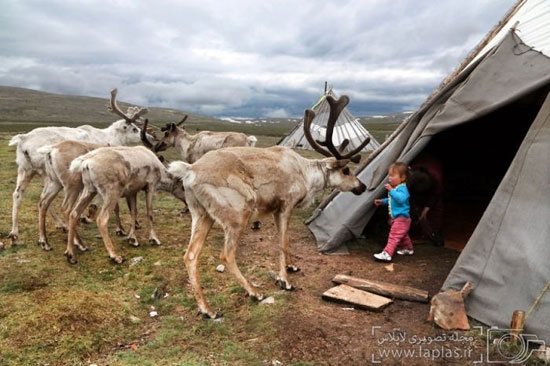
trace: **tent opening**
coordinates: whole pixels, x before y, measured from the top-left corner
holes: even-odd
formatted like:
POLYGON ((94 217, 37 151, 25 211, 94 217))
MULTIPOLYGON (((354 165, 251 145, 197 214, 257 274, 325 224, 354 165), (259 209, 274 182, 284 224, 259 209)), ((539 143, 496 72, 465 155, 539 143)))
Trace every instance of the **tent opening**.
POLYGON ((434 136, 423 152, 439 158, 443 169, 444 200, 443 231, 446 245, 460 250, 464 248, 508 169, 525 136, 541 107, 548 92, 548 87, 544 91, 536 91, 483 117, 450 129, 434 136))
MULTIPOLYGON (((544 90, 538 90, 487 115, 447 130, 435 135, 419 155, 436 157, 443 168, 443 234, 446 246, 460 250, 464 248, 508 169, 525 136, 543 103, 550 88, 545 86, 544 90)), ((379 242, 381 232, 386 231, 387 209, 378 209, 365 230, 366 237, 376 236, 379 242)), ((413 224, 411 231, 412 241, 421 239, 421 229, 413 224)))

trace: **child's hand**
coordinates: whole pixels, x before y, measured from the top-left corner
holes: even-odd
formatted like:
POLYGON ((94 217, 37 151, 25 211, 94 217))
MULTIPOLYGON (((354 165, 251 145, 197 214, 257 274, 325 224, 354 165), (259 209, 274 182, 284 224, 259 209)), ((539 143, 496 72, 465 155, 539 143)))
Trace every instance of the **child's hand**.
POLYGON ((394 188, 388 183, 384 185, 384 188, 388 191, 390 191, 394 188))
POLYGON ((377 206, 383 205, 382 204, 382 200, 380 199, 375 199, 374 201, 374 205, 377 206))

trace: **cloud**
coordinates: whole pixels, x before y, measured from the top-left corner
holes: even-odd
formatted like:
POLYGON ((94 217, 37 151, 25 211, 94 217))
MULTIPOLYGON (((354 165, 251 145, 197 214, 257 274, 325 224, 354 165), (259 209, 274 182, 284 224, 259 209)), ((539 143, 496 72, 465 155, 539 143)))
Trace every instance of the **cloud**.
POLYGON ((351 98, 350 108, 354 114, 376 114, 416 108, 511 6, 515 0, 450 0, 442 2, 423 0, 370 1, 344 0, 338 2, 296 1, 259 2, 254 0, 226 1, 203 0, 139 2, 118 0, 106 4, 98 0, 56 1, 7 0, 3 2, 0 17, 0 84, 31 88, 51 92, 106 97, 111 88, 119 87, 121 100, 143 105, 176 108, 198 113, 257 117, 275 113, 287 116, 299 116, 318 99, 326 79, 339 94, 347 93, 351 98))

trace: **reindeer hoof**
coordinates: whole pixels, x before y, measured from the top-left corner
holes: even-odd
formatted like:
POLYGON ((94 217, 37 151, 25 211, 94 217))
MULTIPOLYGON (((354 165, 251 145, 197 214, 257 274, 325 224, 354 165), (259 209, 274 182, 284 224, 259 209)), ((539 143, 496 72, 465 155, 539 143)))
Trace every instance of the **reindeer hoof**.
POLYGON ((11 241, 12 246, 13 245, 17 245, 18 243, 18 238, 19 238, 18 234, 10 233, 8 236, 8 237, 11 241))
POLYGON ((300 268, 296 266, 292 265, 287 265, 286 270, 289 273, 295 273, 300 271, 300 268))
POLYGON ((139 224, 140 223, 136 221, 135 225, 135 229, 138 230, 142 228, 143 227, 139 224))
POLYGON ((261 222, 259 221, 254 221, 251 227, 252 230, 256 231, 260 230, 261 226, 261 222))
POLYGON ((127 236, 127 233, 123 230, 119 228, 115 231, 116 236, 122 237, 123 236, 127 236))
POLYGON ((64 226, 58 226, 60 227, 56 227, 56 229, 61 229, 63 233, 67 233, 68 231, 66 227, 64 226))
POLYGON ((91 221, 88 217, 83 216, 81 217, 80 217, 79 221, 82 223, 88 224, 92 223, 92 219, 91 221))
POLYGON ((116 264, 122 264, 124 262, 124 258, 121 256, 114 256, 116 257, 111 257, 111 260, 116 264))
POLYGON ((277 279, 277 283, 283 290, 290 291, 294 291, 295 289, 296 288, 287 282, 283 280, 279 279, 278 281, 277 279))
POLYGON ((182 215, 189 213, 189 208, 187 207, 185 208, 181 210, 180 210, 179 214, 182 215))
POLYGON ((76 259, 73 257, 75 256, 67 252, 65 252, 64 255, 65 255, 67 259, 70 264, 76 264, 78 263, 76 259))
POLYGON ((135 247, 139 247, 140 244, 139 243, 136 238, 128 238, 128 243, 135 247))
POLYGON ((39 244, 41 248, 46 251, 51 251, 52 249, 48 244, 47 242, 43 241, 38 241, 38 246, 39 244))
POLYGON ((152 245, 160 246, 161 244, 161 243, 158 239, 152 238, 150 240, 149 238, 149 243, 152 245))
POLYGON ((206 319, 213 319, 211 320, 219 319, 223 317, 223 314, 220 312, 205 312, 207 313, 202 313, 203 318, 206 319))
POLYGON ((249 294, 250 298, 252 301, 259 302, 265 299, 265 296, 262 294, 249 294))
POLYGON ((75 244, 81 252, 85 252, 88 251, 88 247, 87 247, 84 245, 80 243, 75 243, 75 244))

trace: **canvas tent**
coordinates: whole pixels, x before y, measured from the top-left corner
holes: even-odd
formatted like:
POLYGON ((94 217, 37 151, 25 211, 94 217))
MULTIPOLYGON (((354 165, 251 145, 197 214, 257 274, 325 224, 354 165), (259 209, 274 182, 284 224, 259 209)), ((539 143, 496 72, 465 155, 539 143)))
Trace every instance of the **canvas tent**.
MULTIPOLYGON (((442 289, 459 288, 468 280, 477 287, 465 301, 468 315, 490 326, 508 327, 513 311, 519 309, 528 310, 550 279, 550 58, 550 1, 544 0, 519 1, 468 57, 423 104, 420 109, 408 118, 357 170, 359 177, 369 188, 359 199, 351 194, 335 192, 317 208, 308 223, 321 251, 333 251, 349 240, 360 235, 366 226, 373 225, 376 209, 372 203, 374 199, 383 196, 388 166, 397 159, 410 163, 420 154, 428 152, 440 158, 445 167, 445 198, 453 201, 446 202, 446 222, 453 222, 460 214, 473 221, 472 229, 463 224, 460 231, 467 232, 466 245, 444 284, 442 289), (459 205, 459 210, 447 212, 454 205, 459 205)), ((550 342, 550 295, 546 294, 527 320, 526 331, 550 342)))
MULTIPOLYGON (((362 151, 373 151, 380 145, 376 140, 352 115, 347 108, 343 109, 335 125, 333 139, 334 145, 339 146, 345 138, 351 141, 345 151, 346 152, 351 151, 362 143, 365 139, 370 138, 370 142, 364 147, 362 151)), ((316 104, 312 108, 316 115, 311 124, 311 134, 314 139, 325 141, 326 127, 330 110, 328 102, 325 97, 329 95, 337 99, 336 95, 331 88, 324 93, 316 104)), ((289 134, 279 141, 278 145, 291 147, 295 147, 301 149, 313 150, 304 135, 303 128, 303 119, 289 134)))

